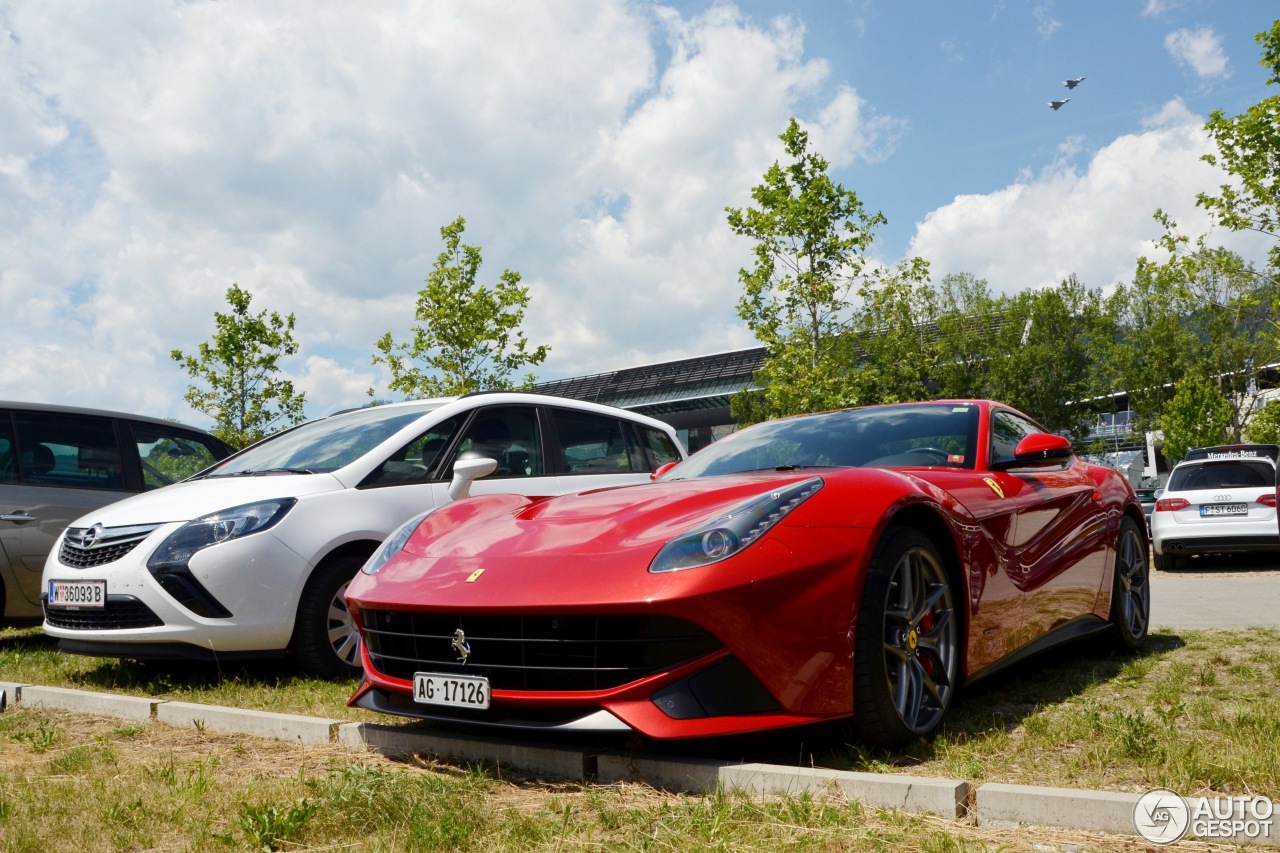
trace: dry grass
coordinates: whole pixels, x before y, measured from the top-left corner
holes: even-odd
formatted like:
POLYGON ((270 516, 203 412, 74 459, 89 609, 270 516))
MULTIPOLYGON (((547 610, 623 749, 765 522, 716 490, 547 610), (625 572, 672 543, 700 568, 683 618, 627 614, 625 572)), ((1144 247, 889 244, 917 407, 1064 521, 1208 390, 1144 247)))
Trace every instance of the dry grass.
MULTIPOLYGON (((871 809, 836 798, 808 797, 755 800, 736 795, 680 796, 633 784, 597 785, 551 784, 496 768, 463 769, 420 758, 398 762, 376 754, 353 754, 336 746, 304 747, 251 737, 150 725, 121 727, 120 721, 40 709, 12 709, 0 717, 0 851, 75 849, 80 851, 254 849, 257 840, 241 826, 249 809, 284 814, 304 802, 315 809, 293 836, 276 841, 282 850, 628 850, 979 851, 1140 851, 1147 847, 1131 838, 1047 830, 1010 830, 871 809)), ((1208 844, 1184 843, 1174 850, 1214 850, 1208 844)))
MULTIPOLYGON (((512 775, 507 768, 457 768, 424 760, 397 763, 373 754, 354 756, 337 747, 303 748, 247 737, 89 719, 31 709, 13 709, 0 718, 0 850, 248 849, 262 840, 247 828, 288 830, 283 849, 334 850, 556 849, 1019 850, 1138 850, 1134 840, 1046 831, 1007 831, 872 810, 820 796, 762 801, 727 795, 681 797, 638 786, 559 785, 512 775)), ((1280 673, 1280 632, 1157 633, 1139 657, 1116 655, 1102 647, 1074 646, 1050 653, 969 689, 937 735, 898 754, 883 754, 841 745, 824 731, 688 745, 646 745, 643 749, 721 758, 902 772, 970 780, 1135 791, 1161 786, 1184 793, 1260 793, 1280 800, 1280 710, 1273 698, 1280 673)), ((35 630, 0 632, 0 679, 394 724, 393 719, 344 707, 353 685, 303 679, 286 666, 164 668, 64 655, 35 630)))

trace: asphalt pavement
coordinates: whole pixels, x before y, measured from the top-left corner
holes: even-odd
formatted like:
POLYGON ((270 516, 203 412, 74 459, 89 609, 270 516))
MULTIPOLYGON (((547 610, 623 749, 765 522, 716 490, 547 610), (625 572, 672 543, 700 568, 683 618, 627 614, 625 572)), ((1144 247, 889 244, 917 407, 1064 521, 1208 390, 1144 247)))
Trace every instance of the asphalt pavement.
POLYGON ((1280 555, 1234 555, 1221 557, 1206 557, 1189 560, 1182 569, 1171 572, 1153 572, 1151 579, 1152 628, 1173 630, 1273 628, 1280 627, 1280 555))

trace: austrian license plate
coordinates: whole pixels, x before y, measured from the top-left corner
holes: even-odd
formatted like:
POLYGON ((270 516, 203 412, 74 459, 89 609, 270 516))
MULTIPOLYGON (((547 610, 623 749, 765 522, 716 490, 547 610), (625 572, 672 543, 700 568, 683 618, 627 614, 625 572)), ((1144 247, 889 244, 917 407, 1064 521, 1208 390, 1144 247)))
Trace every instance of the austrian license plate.
POLYGON ((413 701, 420 703, 474 709, 488 709, 490 704, 490 692, 489 683, 486 677, 454 675, 434 673, 414 673, 413 701))
POLYGON ((108 585, 105 580, 49 580, 48 605, 52 607, 86 609, 104 609, 108 585))
POLYGON ((1220 504, 1201 505, 1200 512, 1202 517, 1219 516, 1244 516, 1248 515, 1248 507, 1246 503, 1226 503, 1220 504))

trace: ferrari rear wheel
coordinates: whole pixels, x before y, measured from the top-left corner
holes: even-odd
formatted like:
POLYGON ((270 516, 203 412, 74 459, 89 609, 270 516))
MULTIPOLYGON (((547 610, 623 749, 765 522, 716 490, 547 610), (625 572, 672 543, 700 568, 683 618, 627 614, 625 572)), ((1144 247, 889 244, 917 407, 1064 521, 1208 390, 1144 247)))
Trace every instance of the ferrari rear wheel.
POLYGON ((927 536, 909 527, 889 527, 873 554, 858 607, 854 667, 854 701, 853 734, 863 742, 889 749, 934 731, 950 706, 957 685, 960 639, 952 585, 937 549, 927 536))
POLYGON ((1134 521, 1126 517, 1122 521, 1117 542, 1111 606, 1111 620, 1121 649, 1132 652, 1138 650, 1147 636, 1150 617, 1150 592, 1148 558, 1145 538, 1134 521))

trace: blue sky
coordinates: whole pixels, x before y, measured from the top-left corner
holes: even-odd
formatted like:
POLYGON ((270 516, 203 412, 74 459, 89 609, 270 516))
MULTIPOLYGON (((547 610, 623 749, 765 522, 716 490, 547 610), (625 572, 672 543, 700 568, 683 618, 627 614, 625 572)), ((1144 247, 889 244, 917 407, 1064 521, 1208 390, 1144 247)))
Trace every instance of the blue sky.
MULTIPOLYGON (((748 203, 750 189, 781 151, 777 136, 797 116, 839 181, 888 218, 871 251, 883 264, 920 254, 935 275, 972 272, 1001 293, 1052 285, 1074 273, 1089 287, 1114 288, 1160 235, 1151 214, 1163 207, 1194 235, 1206 227, 1193 199, 1225 178, 1199 159, 1210 149, 1202 128, 1210 109, 1235 114, 1269 95, 1254 35, 1269 27, 1278 10, 1262 0, 1005 0, 998 2, 847 0, 650 3, 637 0, 474 1, 394 0, 380 4, 143 0, 127 4, 0 0, 0 297, 6 307, 0 399, 79 403, 208 423, 181 400, 188 380, 168 354, 206 340, 233 281, 255 294, 254 308, 295 313, 301 351, 284 369, 307 394, 310 417, 365 402, 371 386, 384 398, 387 375, 369 363, 375 341, 385 332, 408 339, 415 296, 441 247, 438 229, 461 214, 468 220, 465 241, 484 247, 481 281, 492 284, 504 268, 520 271, 532 297, 524 328, 532 342, 553 347, 540 376, 556 378, 755 345, 733 310, 751 247, 726 229, 723 210, 748 203), (1087 77, 1069 93, 1063 79, 1087 77), (1071 97, 1056 113, 1048 101, 1071 97)), ((1261 257, 1264 241, 1215 236, 1250 257, 1261 257)))

